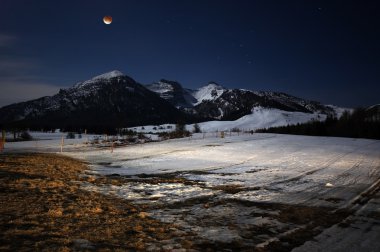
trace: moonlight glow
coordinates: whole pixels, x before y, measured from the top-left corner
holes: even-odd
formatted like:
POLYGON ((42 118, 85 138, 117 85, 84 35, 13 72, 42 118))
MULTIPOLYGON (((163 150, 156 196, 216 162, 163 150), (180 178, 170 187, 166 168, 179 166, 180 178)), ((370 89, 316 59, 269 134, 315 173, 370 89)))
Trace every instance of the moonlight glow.
POLYGON ((112 22, 112 17, 110 16, 104 16, 103 21, 105 24, 111 24, 112 22))

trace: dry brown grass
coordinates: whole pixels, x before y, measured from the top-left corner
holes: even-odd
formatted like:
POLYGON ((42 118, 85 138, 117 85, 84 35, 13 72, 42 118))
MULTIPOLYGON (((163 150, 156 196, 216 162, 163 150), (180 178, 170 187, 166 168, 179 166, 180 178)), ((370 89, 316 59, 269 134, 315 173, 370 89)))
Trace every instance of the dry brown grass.
POLYGON ((0 154, 0 216, 1 220, 0 227, 0 251, 58 251, 89 250, 111 251, 144 250, 147 243, 158 244, 160 240, 172 239, 174 235, 171 229, 171 225, 161 223, 151 218, 144 211, 144 206, 136 207, 120 199, 108 197, 95 193, 81 190, 75 181, 80 180, 79 174, 88 168, 85 164, 71 158, 52 154, 0 154), (90 242, 90 247, 79 247, 77 239, 84 239, 90 242))

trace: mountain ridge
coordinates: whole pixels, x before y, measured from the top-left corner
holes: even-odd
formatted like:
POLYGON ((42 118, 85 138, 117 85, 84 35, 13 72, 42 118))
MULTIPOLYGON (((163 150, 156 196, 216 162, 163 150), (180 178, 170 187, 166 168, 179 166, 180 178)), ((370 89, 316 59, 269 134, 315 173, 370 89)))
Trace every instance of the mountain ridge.
POLYGON ((148 85, 143 85, 118 70, 114 70, 94 77, 88 80, 76 83, 72 87, 61 89, 56 95, 43 97, 29 101, 8 105, 0 108, 0 124, 17 126, 44 127, 59 127, 63 124, 73 128, 96 126, 122 127, 151 124, 204 121, 211 120, 235 120, 252 113, 254 107, 273 108, 285 111, 309 113, 320 113, 331 116, 336 116, 335 109, 317 102, 305 100, 288 94, 277 92, 255 91, 240 89, 228 89, 214 82, 210 82, 196 90, 185 88, 178 82, 163 79, 148 85))
POLYGON ((338 114, 333 107, 325 105, 315 101, 311 101, 293 96, 282 92, 264 91, 255 91, 244 89, 228 89, 214 82, 210 82, 203 86, 195 90, 183 88, 178 81, 166 81, 164 87, 154 83, 146 86, 152 91, 157 93, 160 97, 169 101, 176 107, 189 113, 196 114, 202 118, 222 120, 235 120, 242 116, 249 114, 251 110, 254 106, 258 106, 270 108, 275 108, 287 111, 310 113, 322 113, 331 116, 337 116, 338 114), (184 94, 192 96, 194 102, 189 102, 184 106, 180 100, 187 100, 180 94, 184 94), (175 89, 175 94, 170 92, 175 89))

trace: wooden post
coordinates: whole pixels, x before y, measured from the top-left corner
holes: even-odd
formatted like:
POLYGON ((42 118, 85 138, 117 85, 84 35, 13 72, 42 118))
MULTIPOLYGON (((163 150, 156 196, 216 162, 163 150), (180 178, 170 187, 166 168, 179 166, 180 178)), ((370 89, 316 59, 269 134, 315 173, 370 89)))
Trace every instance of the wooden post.
POLYGON ((63 151, 64 141, 64 137, 62 134, 61 143, 61 154, 63 151))
POLYGON ((86 128, 84 132, 85 136, 86 137, 84 137, 86 142, 86 146, 87 145, 89 141, 88 140, 87 134, 87 130, 86 128))

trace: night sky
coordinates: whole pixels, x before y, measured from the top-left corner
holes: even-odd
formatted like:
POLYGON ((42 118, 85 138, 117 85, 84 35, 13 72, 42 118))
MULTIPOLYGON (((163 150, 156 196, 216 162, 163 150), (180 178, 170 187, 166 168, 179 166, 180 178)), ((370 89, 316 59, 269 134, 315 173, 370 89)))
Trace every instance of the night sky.
POLYGON ((184 87, 198 88, 212 80, 228 88, 241 88, 255 90, 282 91, 299 97, 347 107, 366 106, 380 103, 380 4, 375 0, 350 1, 286 0, 273 1, 269 0, 254 1, 234 0, 222 1, 198 0, 158 0, 84 1, 0 0, 0 106, 56 93, 61 88, 69 87, 78 82, 109 71, 117 69, 143 84, 149 84, 163 78, 180 82, 184 87), (113 17, 112 25, 105 25, 101 20, 106 14, 113 17))

